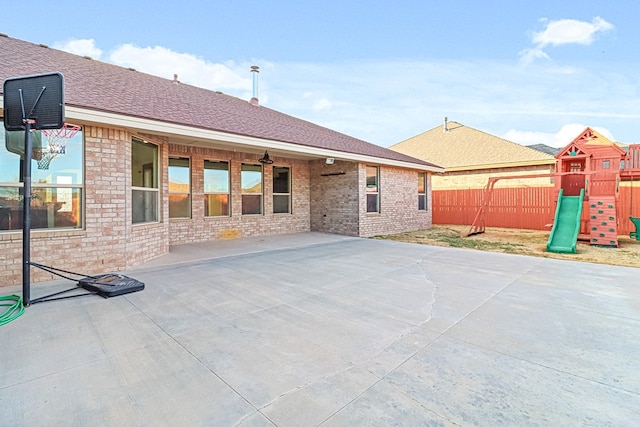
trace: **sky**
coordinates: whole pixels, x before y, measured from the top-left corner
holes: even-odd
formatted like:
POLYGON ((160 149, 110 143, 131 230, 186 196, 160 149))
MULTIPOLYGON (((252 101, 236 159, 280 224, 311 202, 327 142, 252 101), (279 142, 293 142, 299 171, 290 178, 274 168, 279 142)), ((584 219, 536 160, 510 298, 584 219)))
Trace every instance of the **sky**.
POLYGON ((387 147, 442 125, 444 118, 525 145, 541 143, 556 147, 567 145, 588 126, 617 142, 639 143, 640 137, 636 124, 640 121, 640 54, 640 28, 636 21, 640 8, 635 0, 599 1, 442 0, 391 1, 211 0, 151 1, 32 0, 27 3, 5 2, 0 13, 0 33, 170 79, 177 73, 179 81, 249 100, 253 92, 251 65, 259 66, 257 94, 262 105, 381 146, 387 147))

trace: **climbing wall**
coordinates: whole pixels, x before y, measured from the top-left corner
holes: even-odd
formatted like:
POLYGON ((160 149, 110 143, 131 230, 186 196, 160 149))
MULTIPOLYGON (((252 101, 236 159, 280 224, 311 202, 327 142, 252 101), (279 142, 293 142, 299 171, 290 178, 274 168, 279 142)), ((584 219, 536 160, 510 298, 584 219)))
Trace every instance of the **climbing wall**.
POLYGON ((596 245, 618 247, 617 227, 616 204, 614 196, 592 196, 589 201, 590 213, 590 245, 596 245))

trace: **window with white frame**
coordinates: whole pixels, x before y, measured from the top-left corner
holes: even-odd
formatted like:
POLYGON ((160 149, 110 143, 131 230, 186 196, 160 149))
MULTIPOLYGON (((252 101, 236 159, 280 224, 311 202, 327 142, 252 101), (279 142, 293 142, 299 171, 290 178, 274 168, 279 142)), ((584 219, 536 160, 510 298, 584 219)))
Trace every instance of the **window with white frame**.
POLYGON ((241 164, 241 171, 242 205, 242 215, 262 214, 263 198, 263 191, 262 166, 254 164, 241 164))
POLYGON ((289 167, 273 166, 273 213, 291 213, 291 175, 289 167))
POLYGON ((366 195, 367 213, 375 213, 380 212, 379 189, 379 168, 376 166, 366 166, 366 195))
POLYGON ((418 175, 418 210, 427 210, 427 174, 421 171, 418 175))
POLYGON ((204 160, 204 190, 205 216, 230 216, 230 185, 229 162, 223 161, 216 161, 204 160))
POLYGON ((169 194, 169 218, 187 218, 191 217, 191 187, 190 158, 170 157, 168 166, 169 194))
MULTIPOLYGON (((84 188, 83 177, 84 149, 83 131, 81 129, 65 142, 65 150, 51 151, 49 138, 40 131, 34 131, 31 136, 33 146, 31 174, 31 229, 50 229, 79 228, 83 227, 83 192, 84 188)), ((25 135, 23 131, 6 131, 0 118, 0 231, 22 230, 24 151, 25 135)))
POLYGON ((135 137, 132 139, 131 160, 132 196, 132 223, 136 224, 150 222, 157 222, 159 219, 159 188, 158 183, 159 179, 158 160, 158 146, 135 137))

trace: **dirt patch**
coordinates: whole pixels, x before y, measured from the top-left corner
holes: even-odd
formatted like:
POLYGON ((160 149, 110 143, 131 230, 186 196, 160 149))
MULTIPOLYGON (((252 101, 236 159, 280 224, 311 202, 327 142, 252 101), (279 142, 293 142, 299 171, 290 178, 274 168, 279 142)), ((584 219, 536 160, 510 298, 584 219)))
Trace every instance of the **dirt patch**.
POLYGON ((592 246, 587 242, 578 241, 577 254, 558 254, 545 251, 550 232, 542 231, 495 228, 487 228, 484 233, 468 237, 466 235, 470 226, 442 225, 435 225, 431 229, 385 236, 378 236, 374 238, 440 246, 467 248, 480 250, 551 258, 640 268, 640 242, 627 236, 619 236, 619 248, 592 246))

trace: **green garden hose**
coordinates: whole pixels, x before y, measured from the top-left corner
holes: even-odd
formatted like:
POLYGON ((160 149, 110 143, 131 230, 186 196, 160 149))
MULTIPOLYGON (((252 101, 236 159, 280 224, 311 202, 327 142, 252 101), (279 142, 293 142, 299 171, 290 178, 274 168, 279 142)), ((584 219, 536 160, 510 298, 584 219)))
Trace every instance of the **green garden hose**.
POLYGON ((14 320, 23 314, 25 310, 21 296, 15 295, 10 295, 6 296, 0 296, 0 327, 14 320))

